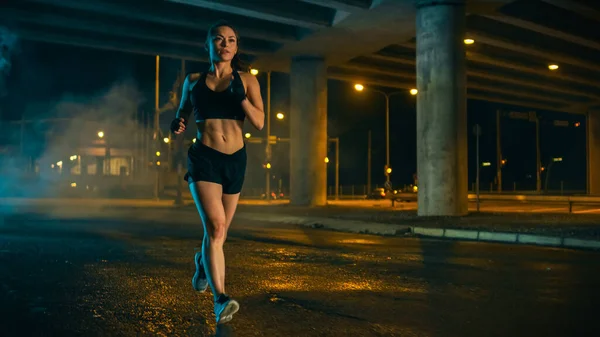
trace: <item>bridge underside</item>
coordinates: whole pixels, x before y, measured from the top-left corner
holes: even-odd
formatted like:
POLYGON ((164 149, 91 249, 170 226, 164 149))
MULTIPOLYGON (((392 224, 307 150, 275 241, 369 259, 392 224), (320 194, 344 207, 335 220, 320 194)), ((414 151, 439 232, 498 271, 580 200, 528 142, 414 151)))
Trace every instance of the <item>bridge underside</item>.
MULTIPOLYGON (((218 19, 227 19, 241 30, 244 57, 258 69, 289 72, 296 83, 291 92, 292 114, 309 115, 316 120, 326 119, 326 97, 326 84, 321 77, 403 90, 418 88, 418 139, 420 195, 419 212, 424 215, 459 215, 465 212, 466 194, 461 186, 466 187, 466 156, 460 148, 465 146, 466 133, 464 115, 466 98, 515 105, 536 110, 550 110, 589 115, 588 132, 589 172, 600 171, 600 134, 595 111, 600 111, 600 34, 600 2, 592 0, 485 0, 464 2, 459 0, 431 1, 392 0, 293 0, 268 3, 258 0, 146 0, 143 6, 136 0, 111 1, 107 0, 8 0, 3 2, 0 20, 22 38, 26 39, 201 61, 207 61, 202 47, 207 28, 218 19), (445 183, 439 194, 426 186, 445 183), (311 97, 295 88, 310 88, 311 97), (557 65, 559 69, 548 69, 551 64, 557 65), (474 43, 466 44, 464 39, 472 39, 474 43)), ((322 160, 303 153, 321 152, 326 145, 304 125, 292 125, 292 132, 313 137, 314 148, 303 147, 292 137, 293 157, 307 157, 308 163, 296 172, 298 185, 311 180, 309 187, 292 184, 292 202, 314 205, 324 204, 322 184, 325 170, 322 160)), ((589 176, 589 191, 600 194, 600 183, 589 176)))

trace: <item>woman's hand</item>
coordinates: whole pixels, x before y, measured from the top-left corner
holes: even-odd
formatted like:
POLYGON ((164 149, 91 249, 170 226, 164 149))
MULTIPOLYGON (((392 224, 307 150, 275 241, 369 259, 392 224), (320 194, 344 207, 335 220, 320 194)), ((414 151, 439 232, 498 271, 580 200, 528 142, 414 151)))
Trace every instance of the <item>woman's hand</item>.
POLYGON ((170 128, 173 133, 177 135, 181 134, 185 132, 186 128, 187 121, 183 118, 176 118, 172 120, 170 128))

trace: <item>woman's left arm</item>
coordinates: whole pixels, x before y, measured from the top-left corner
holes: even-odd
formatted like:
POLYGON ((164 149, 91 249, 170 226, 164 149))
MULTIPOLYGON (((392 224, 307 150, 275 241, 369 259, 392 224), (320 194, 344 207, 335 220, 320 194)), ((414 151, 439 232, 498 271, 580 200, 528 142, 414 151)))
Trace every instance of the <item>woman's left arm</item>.
POLYGON ((265 121, 265 117, 264 108, 263 102, 260 90, 260 85, 257 79, 254 75, 248 75, 250 76, 245 76, 246 82, 247 99, 242 101, 242 107, 250 123, 259 131, 263 129, 265 121))

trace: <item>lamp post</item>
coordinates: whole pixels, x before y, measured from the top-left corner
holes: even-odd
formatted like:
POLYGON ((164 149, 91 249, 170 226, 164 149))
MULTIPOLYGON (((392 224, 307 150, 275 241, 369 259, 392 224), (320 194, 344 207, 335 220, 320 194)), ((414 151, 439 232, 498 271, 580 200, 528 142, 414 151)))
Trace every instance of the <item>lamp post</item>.
MULTIPOLYGON (((329 138, 329 141, 335 143, 335 158, 336 156, 335 163, 335 200, 339 200, 339 159, 340 155, 339 148, 339 137, 334 137, 336 138, 329 138)), ((325 159, 325 163, 329 163, 329 160, 327 156, 325 159)))
MULTIPOLYGON (((266 131, 267 135, 266 140, 266 146, 265 150, 266 158, 266 162, 270 164, 271 158, 270 133, 270 126, 271 102, 271 71, 267 71, 267 106, 266 125, 267 129, 266 131)), ((270 201, 270 171, 268 168, 265 170, 266 178, 266 186, 265 197, 267 201, 270 201)))
MULTIPOLYGON (((403 93, 406 91, 398 91, 389 93, 375 89, 369 88, 370 91, 376 92, 383 95, 385 99, 386 109, 386 163, 385 167, 386 171, 386 185, 390 186, 390 174, 387 174, 387 171, 391 168, 390 163, 390 147, 389 142, 390 132, 389 111, 390 105, 389 101, 391 96, 403 93)), ((361 92, 366 88, 361 84, 355 84, 355 90, 361 92)), ((418 93, 417 89, 411 89, 410 91, 411 95, 415 95, 418 93)))
MULTIPOLYGON (((158 149, 159 144, 158 139, 160 131, 159 120, 160 120, 159 113, 160 115, 159 104, 159 76, 160 56, 156 54, 155 63, 155 103, 154 126, 154 134, 153 139, 155 148, 158 149)), ((159 200, 160 177, 160 173, 157 167, 155 173, 154 192, 154 196, 155 200, 159 200)))
MULTIPOLYGON (((270 170, 270 164, 272 155, 272 151, 271 142, 275 142, 271 138, 271 72, 270 70, 266 72, 267 76, 267 97, 266 102, 267 104, 265 120, 266 118, 266 137, 265 156, 266 160, 265 169, 265 197, 268 202, 271 198, 270 193, 270 179, 271 175, 270 170)), ((281 111, 276 114, 276 118, 280 120, 284 120, 285 116, 281 111)), ((251 69, 250 73, 256 77, 259 73, 258 69, 251 69)), ((251 136, 248 132, 245 136, 246 138, 250 138, 251 136)))
POLYGON ((480 138, 482 131, 482 130, 479 124, 476 124, 473 130, 474 133, 476 137, 476 188, 475 186, 476 192, 476 200, 477 212, 481 211, 480 210, 480 138))

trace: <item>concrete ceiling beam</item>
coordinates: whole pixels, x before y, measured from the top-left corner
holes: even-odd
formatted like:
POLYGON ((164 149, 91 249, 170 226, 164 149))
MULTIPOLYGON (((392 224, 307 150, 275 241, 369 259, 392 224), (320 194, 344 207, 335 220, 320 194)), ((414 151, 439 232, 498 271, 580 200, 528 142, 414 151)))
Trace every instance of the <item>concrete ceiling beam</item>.
POLYGON ((600 11, 597 10, 578 2, 574 0, 540 0, 552 5, 577 14, 581 16, 589 18, 595 20, 600 21, 600 11))
POLYGON ((361 12, 367 10, 371 7, 372 1, 370 0, 301 0, 301 1, 324 7, 326 7, 350 13, 356 13, 361 12))
MULTIPOLYGON (((39 13, 10 9, 5 9, 0 12, 0 19, 8 20, 13 19, 19 22, 24 22, 41 26, 57 27, 79 31, 87 31, 105 34, 117 37, 121 36, 144 40, 168 43, 180 44, 192 47, 201 53, 206 53, 204 46, 204 42, 201 34, 197 34, 195 40, 191 33, 183 34, 169 30, 165 30, 154 27, 142 27, 134 25, 111 22, 95 18, 93 19, 84 19, 73 17, 69 17, 48 13, 39 13)), ((247 54, 256 55, 270 54, 275 50, 262 46, 260 47, 254 46, 249 43, 243 44, 242 52, 247 54)))
MULTIPOLYGON (((582 91, 578 91, 568 87, 562 87, 547 83, 542 83, 530 80, 514 78, 499 74, 477 70, 467 68, 467 75, 474 77, 492 80, 496 81, 500 83, 511 84, 520 86, 524 86, 535 89, 539 89, 554 93, 571 95, 575 96, 584 97, 600 100, 600 95, 582 91)), ((401 58, 376 54, 372 54, 359 58, 362 59, 371 59, 373 62, 382 61, 404 65, 416 66, 416 60, 414 59, 401 58)))
POLYGON ((485 64, 497 67, 519 71, 525 73, 539 75, 559 81, 564 81, 581 84, 592 87, 598 88, 600 83, 573 75, 549 71, 545 71, 527 66, 490 57, 482 54, 471 52, 467 52, 467 58, 477 63, 485 64))
POLYGON ((556 38, 586 47, 600 50, 600 43, 574 35, 528 21, 513 17, 502 15, 483 15, 482 17, 499 22, 535 32, 544 35, 556 38))
POLYGON ((579 114, 583 114, 584 112, 577 109, 573 109, 573 107, 557 107, 553 105, 549 105, 515 99, 510 99, 489 95, 468 93, 467 96, 470 99, 511 105, 542 110, 568 113, 579 114))
MULTIPOLYGON (((353 84, 360 83, 364 85, 369 85, 406 90, 407 92, 414 87, 414 83, 410 82, 390 81, 378 79, 361 75, 344 73, 334 68, 328 69, 328 77, 331 79, 343 81, 353 84)), ((511 99, 497 96, 490 94, 483 94, 467 93, 467 98, 472 99, 518 106, 543 110, 564 112, 571 113, 583 113, 582 111, 574 110, 570 107, 558 107, 554 104, 550 103, 546 104, 542 104, 525 100, 521 100, 517 98, 511 99)))
MULTIPOLYGON (((513 89, 496 86, 492 86, 488 84, 477 82, 477 79, 469 78, 466 87, 487 92, 509 95, 518 98, 527 98, 540 101, 571 105, 577 103, 570 99, 550 94, 544 94, 529 92, 517 88, 513 89)), ((340 69, 346 69, 357 73, 357 75, 361 75, 360 72, 365 76, 371 77, 371 75, 377 76, 378 75, 390 78, 396 77, 413 81, 414 85, 412 86, 416 86, 416 73, 413 72, 399 71, 386 67, 370 66, 354 64, 350 63, 339 66, 340 69)), ((538 88, 539 90, 543 90, 542 88, 538 88)))
POLYGON ((158 55, 177 59, 181 59, 200 62, 208 62, 208 58, 201 53, 196 53, 193 51, 171 46, 163 46, 155 44, 134 44, 116 39, 97 40, 99 39, 72 36, 72 34, 64 34, 48 32, 42 32, 38 30, 33 30, 17 28, 13 30, 18 34, 20 38, 27 40, 60 44, 100 49, 124 52, 147 55, 158 55))
POLYGON ((187 28, 196 31, 205 31, 220 18, 229 21, 242 31, 244 36, 282 43, 298 40, 305 32, 296 28, 234 15, 223 13, 217 16, 207 11, 185 11, 177 6, 166 2, 152 5, 153 8, 137 5, 130 1, 112 2, 93 0, 24 0, 18 4, 36 3, 99 14, 116 16, 134 20, 156 23, 171 26, 187 28))
POLYGON ((230 13, 257 19, 311 29, 317 29, 329 27, 334 18, 335 11, 328 8, 324 8, 307 3, 289 0, 285 1, 238 0, 221 0, 217 1, 209 0, 166 0, 169 2, 174 2, 215 11, 230 13))
MULTIPOLYGON (((500 68, 514 70, 525 73, 543 76, 558 81, 563 81, 576 83, 596 88, 600 88, 600 82, 594 81, 569 74, 566 73, 543 70, 525 65, 492 57, 467 50, 466 53, 467 59, 476 63, 484 64, 500 68)), ((407 42, 400 45, 406 48, 416 49, 416 47, 414 43, 407 42)))
POLYGON ((471 38, 480 43, 511 51, 516 52, 535 57, 545 62, 561 64, 567 64, 600 73, 600 65, 593 62, 587 61, 563 54, 539 49, 535 47, 523 44, 513 40, 509 41, 499 37, 496 37, 484 32, 469 30, 467 35, 471 38))
POLYGON ((401 89, 405 89, 407 92, 411 89, 415 88, 415 84, 414 81, 395 81, 383 80, 359 74, 349 74, 341 69, 334 67, 330 67, 328 70, 328 78, 330 79, 339 80, 351 83, 353 85, 359 83, 359 84, 401 89))

